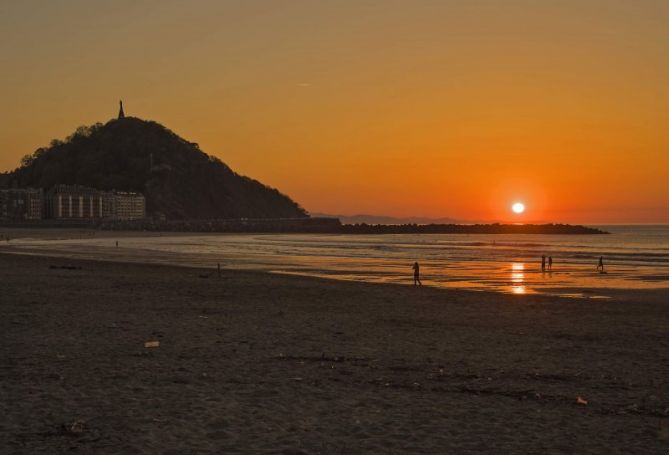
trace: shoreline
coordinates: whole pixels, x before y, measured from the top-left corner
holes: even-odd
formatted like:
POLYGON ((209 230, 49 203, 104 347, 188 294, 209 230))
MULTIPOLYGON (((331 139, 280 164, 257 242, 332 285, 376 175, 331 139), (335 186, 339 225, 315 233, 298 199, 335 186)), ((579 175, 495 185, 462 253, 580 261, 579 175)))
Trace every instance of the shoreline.
MULTIPOLYGON (((533 298, 551 303, 555 301, 603 301, 612 300, 629 302, 636 300, 665 302, 669 291, 663 287, 644 289, 631 289, 601 288, 596 291, 586 290, 579 288, 561 288, 562 295, 537 292, 524 294, 466 287, 461 288, 441 287, 427 283, 417 288, 436 292, 478 295, 489 297, 500 296, 504 298, 518 299, 533 298), (606 297, 595 295, 599 293, 607 293, 606 297)), ((79 257, 40 250, 4 250, 0 249, 0 259, 4 256, 20 256, 38 258, 66 263, 114 264, 120 266, 154 267, 178 270, 197 271, 208 278, 216 277, 218 270, 213 262, 209 267, 187 263, 165 262, 154 262, 146 260, 139 255, 137 260, 130 260, 126 258, 79 257)), ((414 288, 412 275, 407 274, 406 283, 364 281, 298 273, 239 268, 221 267, 221 273, 242 274, 247 274, 259 279, 266 275, 326 283, 346 283, 365 286, 386 286, 399 289, 414 288)))
MULTIPOLYGON (((549 299, 558 299, 591 301, 596 300, 633 300, 638 297, 647 300, 665 301, 669 291, 666 287, 639 289, 623 289, 602 287, 595 290, 573 287, 556 288, 553 292, 543 292, 539 291, 520 294, 509 291, 462 287, 446 287, 433 285, 422 276, 425 283, 421 288, 447 292, 457 292, 488 295, 510 296, 517 298, 523 298, 531 296, 549 299)), ((0 255, 12 255, 77 262, 108 263, 131 266, 131 265, 163 267, 180 269, 197 270, 207 274, 217 273, 217 268, 212 261, 209 267, 187 262, 178 263, 180 257, 183 261, 183 253, 172 253, 172 258, 167 257, 157 261, 152 261, 140 254, 133 256, 125 255, 119 258, 111 257, 102 257, 97 254, 78 251, 75 254, 36 249, 32 250, 25 248, 3 250, 0 246, 0 255)), ((237 268, 223 266, 220 271, 236 273, 264 274, 338 283, 355 283, 363 285, 397 286, 398 288, 413 287, 411 274, 407 274, 406 283, 368 281, 340 278, 305 273, 264 270, 252 268, 237 268)))
POLYGON ((387 284, 358 283, 245 271, 217 270, 0 254, 3 291, 0 297, 0 329, 7 340, 2 345, 3 433, 6 447, 17 453, 76 449, 91 452, 119 451, 141 453, 168 452, 354 453, 494 451, 508 453, 547 452, 601 452, 613 446, 631 453, 664 453, 669 445, 669 365, 666 361, 669 314, 666 300, 638 296, 604 301, 563 299, 537 295, 520 296, 387 284), (71 434, 62 426, 81 423, 82 433, 71 434), (146 341, 159 341, 158 348, 144 348, 146 341))
MULTIPOLYGON (((277 249, 274 255, 268 255, 265 248, 273 248, 274 235, 289 241, 292 235, 305 239, 336 236, 332 234, 254 234, 114 231, 76 230, 0 230, 0 252, 7 253, 108 261, 125 263, 166 264, 192 268, 216 268, 217 264, 228 270, 256 270, 272 273, 329 279, 340 281, 358 281, 370 283, 411 283, 411 272, 404 274, 400 262, 386 259, 378 259, 385 269, 373 268, 366 270, 364 262, 355 263, 356 256, 342 256, 329 263, 321 262, 328 256, 321 256, 317 250, 309 251, 303 256, 293 254, 290 248, 277 249), (170 244, 186 238, 184 245, 204 245, 206 249, 188 248, 172 248, 170 244), (259 254, 248 254, 248 249, 260 242, 259 254), (118 248, 114 247, 114 240, 120 242, 118 248)), ((650 269, 645 264, 635 272, 612 272, 602 275, 590 273, 587 267, 575 262, 565 264, 558 270, 547 272, 547 278, 537 274, 539 265, 527 260, 487 261, 483 259, 463 263, 461 268, 457 263, 442 263, 431 258, 421 261, 426 286, 444 289, 467 290, 474 292, 493 292, 503 294, 534 294, 590 300, 635 296, 641 293, 648 298, 669 292, 669 276, 664 269, 650 269), (487 268, 475 270, 477 265, 487 268)))

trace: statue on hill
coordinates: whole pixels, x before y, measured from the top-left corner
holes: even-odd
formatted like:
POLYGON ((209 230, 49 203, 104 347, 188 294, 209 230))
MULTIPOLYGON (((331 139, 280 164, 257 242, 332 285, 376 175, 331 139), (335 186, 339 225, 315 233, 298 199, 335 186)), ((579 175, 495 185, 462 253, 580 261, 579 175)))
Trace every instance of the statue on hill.
POLYGON ((120 108, 118 116, 118 119, 122 119, 125 118, 123 107, 122 100, 119 101, 120 105, 120 108))

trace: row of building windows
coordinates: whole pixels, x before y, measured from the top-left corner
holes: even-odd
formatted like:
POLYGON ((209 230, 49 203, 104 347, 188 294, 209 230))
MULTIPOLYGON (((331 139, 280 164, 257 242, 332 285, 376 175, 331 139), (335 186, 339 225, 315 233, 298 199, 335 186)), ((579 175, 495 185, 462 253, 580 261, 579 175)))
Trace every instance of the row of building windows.
POLYGON ((105 219, 128 220, 142 219, 146 217, 146 205, 145 198, 141 193, 110 191, 104 191, 76 185, 57 185, 45 193, 40 189, 6 189, 0 190, 0 219, 11 220, 70 219, 105 219))

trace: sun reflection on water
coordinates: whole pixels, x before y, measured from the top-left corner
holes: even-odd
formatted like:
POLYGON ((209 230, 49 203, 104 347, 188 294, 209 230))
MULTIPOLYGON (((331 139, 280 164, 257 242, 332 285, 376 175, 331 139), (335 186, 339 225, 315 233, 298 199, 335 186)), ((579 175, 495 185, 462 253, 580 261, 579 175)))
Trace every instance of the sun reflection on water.
POLYGON ((525 267, 524 263, 511 263, 511 292, 515 294, 526 294, 526 288, 524 284, 525 279, 525 275, 524 273, 525 267))

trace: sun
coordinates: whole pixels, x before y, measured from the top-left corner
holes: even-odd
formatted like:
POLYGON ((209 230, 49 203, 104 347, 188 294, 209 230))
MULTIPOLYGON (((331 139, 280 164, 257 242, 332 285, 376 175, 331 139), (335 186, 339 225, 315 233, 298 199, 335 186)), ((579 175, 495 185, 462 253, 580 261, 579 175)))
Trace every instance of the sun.
POLYGON ((522 214, 525 210, 525 206, 524 204, 520 202, 517 202, 513 204, 511 208, 514 213, 517 214, 522 214))

